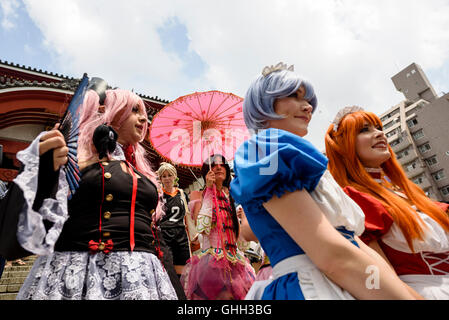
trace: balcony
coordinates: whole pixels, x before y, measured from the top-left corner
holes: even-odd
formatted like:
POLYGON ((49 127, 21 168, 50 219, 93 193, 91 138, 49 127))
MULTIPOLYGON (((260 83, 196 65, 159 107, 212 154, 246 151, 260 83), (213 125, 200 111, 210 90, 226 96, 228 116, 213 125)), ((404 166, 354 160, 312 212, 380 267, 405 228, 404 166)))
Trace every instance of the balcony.
POLYGON ((398 160, 403 167, 404 165, 404 164, 408 163, 418 158, 418 156, 414 150, 410 150, 408 155, 403 157, 399 159, 398 160))
POLYGON ((399 138, 401 135, 401 134, 397 132, 392 135, 387 137, 388 144, 389 143, 390 143, 395 140, 399 138))
POLYGON ((423 128, 420 124, 416 124, 418 125, 415 125, 411 127, 409 127, 409 131, 411 135, 416 132, 423 128))
POLYGON ((431 187, 432 186, 430 182, 427 178, 423 178, 423 179, 422 183, 418 184, 418 185, 421 189, 425 191, 431 187))
POLYGON ((403 150, 409 146, 411 145, 411 141, 407 134, 403 134, 402 137, 403 141, 396 145, 392 146, 392 148, 395 153, 397 153, 403 150))
POLYGON ((447 186, 449 184, 449 180, 448 176, 447 171, 443 169, 443 170, 440 170, 432 172, 432 176, 435 182, 439 189, 440 188, 447 186), (437 172, 441 172, 442 171, 443 175, 439 180, 436 180, 434 176, 437 172))
POLYGON ((449 181, 449 180, 446 176, 446 178, 441 179, 437 181, 436 182, 438 188, 442 188, 448 185, 449 181))
POLYGON ((417 167, 411 170, 407 171, 406 172, 407 175, 409 179, 412 179, 417 176, 425 172, 425 168, 420 166, 421 165, 417 165, 417 167))

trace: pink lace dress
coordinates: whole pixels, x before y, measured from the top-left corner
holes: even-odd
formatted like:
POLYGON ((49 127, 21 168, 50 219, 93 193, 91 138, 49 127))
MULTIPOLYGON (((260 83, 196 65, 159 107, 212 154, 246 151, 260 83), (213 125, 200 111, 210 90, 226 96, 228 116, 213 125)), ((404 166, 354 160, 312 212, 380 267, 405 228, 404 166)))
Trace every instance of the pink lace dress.
POLYGON ((247 258, 242 255, 237 248, 237 240, 234 231, 229 198, 223 191, 217 192, 216 203, 214 199, 214 192, 212 188, 207 188, 204 193, 202 206, 197 219, 197 230, 203 235, 201 245, 202 249, 188 260, 181 278, 186 295, 189 300, 243 300, 255 279, 255 273, 247 258), (217 203, 219 210, 216 209, 217 203))

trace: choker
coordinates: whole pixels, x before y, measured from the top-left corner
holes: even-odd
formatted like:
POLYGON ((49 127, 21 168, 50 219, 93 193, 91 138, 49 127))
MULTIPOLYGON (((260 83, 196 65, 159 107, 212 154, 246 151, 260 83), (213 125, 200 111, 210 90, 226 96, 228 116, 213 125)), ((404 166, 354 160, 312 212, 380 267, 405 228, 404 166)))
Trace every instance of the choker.
POLYGON ((382 181, 382 174, 381 176, 382 169, 380 168, 369 168, 365 167, 366 172, 369 173, 369 174, 376 182, 381 183, 382 181))

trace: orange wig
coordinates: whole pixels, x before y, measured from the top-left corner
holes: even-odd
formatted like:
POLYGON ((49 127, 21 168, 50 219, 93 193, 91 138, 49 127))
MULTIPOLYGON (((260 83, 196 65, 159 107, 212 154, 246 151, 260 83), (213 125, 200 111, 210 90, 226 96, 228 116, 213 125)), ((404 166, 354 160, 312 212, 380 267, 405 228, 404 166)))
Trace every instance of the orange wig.
POLYGON ((391 183, 383 179, 382 185, 375 181, 366 170, 357 155, 355 148, 357 136, 366 123, 382 128, 381 120, 373 113, 364 111, 358 111, 344 116, 338 125, 338 130, 334 132, 334 124, 331 124, 327 131, 325 138, 326 153, 329 160, 328 165, 329 170, 337 182, 342 188, 349 186, 368 194, 379 200, 390 214, 403 233, 410 249, 414 252, 412 243, 414 239, 423 240, 423 221, 412 207, 413 205, 439 223, 445 230, 449 232, 449 216, 430 199, 426 196, 422 189, 408 179, 389 144, 388 147, 391 157, 380 166, 384 174, 390 179, 391 183), (409 200, 403 198, 388 190, 394 186, 399 187, 409 200))

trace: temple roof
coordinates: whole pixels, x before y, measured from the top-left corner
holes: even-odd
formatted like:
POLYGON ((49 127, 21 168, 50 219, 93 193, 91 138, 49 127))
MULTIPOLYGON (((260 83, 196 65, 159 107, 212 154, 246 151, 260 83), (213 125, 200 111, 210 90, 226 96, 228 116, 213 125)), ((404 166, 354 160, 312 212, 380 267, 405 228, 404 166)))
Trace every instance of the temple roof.
MULTIPOLYGON (((17 99, 18 95, 22 96, 36 92, 46 93, 44 99, 51 93, 53 96, 60 95, 63 102, 63 97, 74 92, 78 86, 82 78, 75 78, 27 66, 21 65, 6 61, 0 60, 0 95, 11 100, 17 99)), ((0 110, 0 123, 3 128, 13 125, 31 123, 45 123, 45 116, 50 121, 56 121, 58 116, 53 113, 36 106, 31 109, 28 107, 21 107, 14 111, 0 110)), ((154 115, 171 101, 162 99, 157 96, 154 97, 139 93, 136 93, 144 102, 147 108, 149 120, 151 121, 154 115)), ((185 188, 195 180, 189 168, 175 165, 178 172, 180 187, 185 188)), ((146 139, 142 144, 148 153, 148 158, 153 165, 153 169, 157 170, 159 165, 163 160, 153 148, 150 142, 146 139)), ((198 178, 200 174, 200 168, 190 168, 198 178)))

